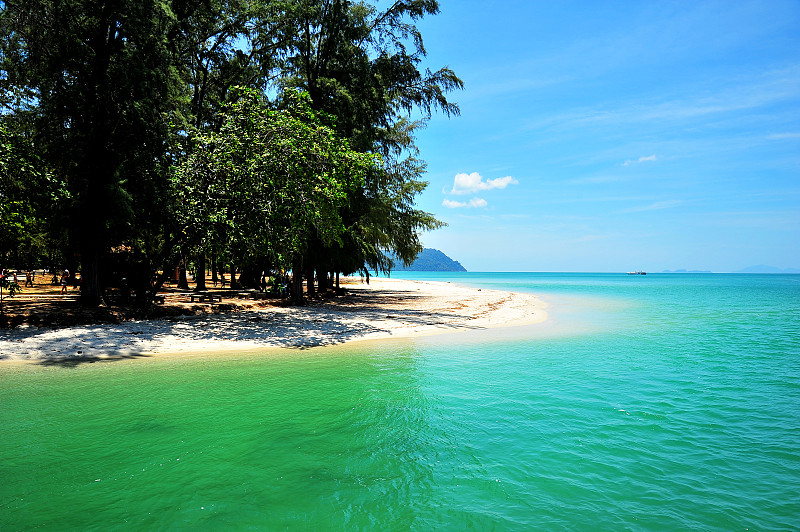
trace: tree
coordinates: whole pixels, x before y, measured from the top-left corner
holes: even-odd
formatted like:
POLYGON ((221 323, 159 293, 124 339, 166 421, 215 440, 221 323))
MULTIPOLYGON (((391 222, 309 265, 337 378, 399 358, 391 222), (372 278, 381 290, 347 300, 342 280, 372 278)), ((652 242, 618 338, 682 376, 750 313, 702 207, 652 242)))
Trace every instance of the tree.
POLYGON ((166 36, 175 20, 168 2, 161 0, 122 0, 115 2, 84 0, 7 0, 2 13, 2 42, 4 66, 7 72, 2 100, 13 104, 14 111, 31 113, 42 156, 58 175, 63 176, 72 200, 66 216, 72 244, 80 255, 82 278, 81 298, 85 303, 96 304, 102 297, 103 256, 112 245, 148 237, 148 229, 161 221, 155 213, 164 212, 165 155, 176 82, 171 62, 172 54, 166 36))
POLYGON ((44 163, 36 154, 30 139, 12 119, 10 115, 1 115, 0 120, 0 229, 0 264, 30 268, 37 267, 47 260, 52 243, 48 235, 58 232, 58 228, 52 226, 58 218, 59 207, 67 197, 63 183, 57 181, 44 163))
POLYGON ((112 263, 124 255, 135 267, 138 286, 149 283, 151 270, 162 269, 175 249, 196 254, 200 272, 210 248, 242 263, 291 266, 319 272, 391 269, 391 255, 410 262, 420 249, 419 231, 441 225, 432 215, 414 208, 413 200, 424 188, 424 163, 415 158, 414 132, 435 109, 455 115, 459 110, 444 94, 463 85, 447 67, 434 72, 419 68, 425 52, 415 20, 438 11, 436 0, 397 0, 382 12, 368 3, 343 0, 33 0, 0 0, 0 105, 43 168, 63 192, 58 210, 45 214, 51 235, 62 226, 65 255, 81 262, 83 303, 97 304, 112 274, 112 263), (300 89, 310 97, 280 90, 275 106, 236 85, 269 95, 276 85, 281 89, 300 89), (422 111, 423 121, 411 121, 410 112, 422 111))
MULTIPOLYGON (((180 219, 189 232, 240 258, 265 256, 275 270, 301 271, 310 245, 316 238, 328 245, 340 242, 345 229, 341 214, 350 197, 363 185, 367 175, 382 172, 379 157, 352 151, 347 141, 340 138, 326 122, 327 117, 311 109, 309 95, 291 90, 283 95, 280 109, 271 107, 261 95, 252 90, 241 90, 241 94, 223 115, 221 131, 195 136, 195 145, 185 163, 176 169, 174 180, 180 219)), ((299 302, 303 296, 297 284, 293 293, 299 302)))
POLYGON ((437 0, 397 0, 383 12, 366 3, 343 0, 297 0, 290 15, 296 21, 289 48, 282 63, 280 84, 308 90, 314 108, 334 115, 338 118, 337 129, 359 151, 380 153, 386 162, 384 172, 374 175, 354 198, 343 217, 349 221, 347 237, 342 248, 317 250, 316 257, 348 273, 366 268, 387 271, 393 266, 392 254, 409 264, 422 249, 418 232, 442 226, 431 214, 413 208, 414 198, 428 185, 421 179, 426 165, 414 157, 417 153, 413 140, 414 129, 422 126, 425 120, 413 121, 408 117, 415 109, 428 118, 436 108, 448 115, 459 113, 458 106, 446 99, 445 92, 463 87, 462 81, 448 68, 420 71, 419 64, 425 53, 422 36, 413 23, 423 16, 439 12, 437 0))
MULTIPOLYGON (((240 93, 231 89, 237 86, 265 88, 273 72, 273 59, 280 53, 281 39, 285 32, 282 26, 288 22, 282 15, 282 1, 213 0, 208 2, 174 1, 173 5, 177 20, 171 41, 176 43, 179 70, 187 91, 187 100, 180 115, 182 131, 187 134, 177 138, 187 140, 208 131, 218 131, 222 124, 222 112, 225 106, 233 102, 240 93)), ((209 242, 196 238, 191 241, 197 252, 197 271, 204 272, 206 268, 206 254, 211 250, 209 242)), ((179 152, 185 158, 193 148, 193 144, 183 142, 179 152)), ((205 289, 205 277, 203 273, 196 277, 198 291, 205 289)))

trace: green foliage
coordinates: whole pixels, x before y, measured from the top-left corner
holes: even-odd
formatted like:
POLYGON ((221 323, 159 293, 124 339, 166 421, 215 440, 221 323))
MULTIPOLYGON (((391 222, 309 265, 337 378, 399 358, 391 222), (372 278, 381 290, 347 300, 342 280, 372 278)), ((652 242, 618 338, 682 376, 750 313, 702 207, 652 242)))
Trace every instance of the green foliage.
POLYGON ((28 267, 39 266, 46 262, 51 242, 49 235, 58 232, 49 226, 58 216, 58 208, 68 196, 63 183, 58 181, 36 154, 31 142, 8 117, 4 116, 0 123, 0 228, 0 262, 28 267))
POLYGON ((7 290, 9 296, 13 296, 18 293, 20 293, 22 290, 18 283, 13 280, 13 278, 8 277, 4 276, 0 276, 0 288, 7 290))
POLYGON ((169 2, 162 0, 127 0, 97 3, 86 0, 9 0, 4 5, 0 38, 4 65, 8 68, 0 100, 13 103, 15 115, 28 115, 38 153, 66 185, 70 200, 64 212, 70 254, 80 253, 83 273, 82 297, 91 303, 99 301, 103 257, 113 245, 136 238, 158 223, 165 191, 165 148, 169 132, 169 116, 173 109, 176 79, 172 61, 174 57, 167 37, 175 20, 169 2))
POLYGON ((280 85, 300 88, 309 92, 315 108, 337 116, 339 133, 352 140, 354 148, 363 151, 378 150, 382 152, 407 148, 393 142, 392 128, 414 110, 420 110, 428 117, 435 108, 448 115, 460 113, 458 106, 447 100, 445 93, 463 87, 463 82, 448 68, 420 71, 419 64, 425 55, 422 36, 412 23, 426 15, 438 13, 437 0, 397 0, 385 11, 381 12, 368 3, 343 0, 296 0, 293 4, 294 32, 287 36, 286 55, 280 63, 280 85))
POLYGON ((173 179, 180 223, 187 228, 187 236, 196 242, 203 241, 219 249, 228 249, 233 256, 267 256, 277 268, 289 268, 293 259, 304 254, 313 237, 329 244, 339 242, 345 229, 340 211, 364 183, 366 174, 380 171, 378 156, 354 152, 312 109, 307 95, 292 90, 283 95, 282 109, 274 109, 255 91, 241 88, 236 100, 222 115, 220 132, 194 136, 193 150, 184 163, 176 168, 173 179))
POLYGON ((409 264, 422 249, 419 233, 443 225, 433 215, 413 208, 414 199, 427 185, 421 179, 426 165, 415 158, 414 131, 423 125, 424 121, 411 121, 408 115, 415 109, 428 116, 436 108, 448 115, 459 113, 459 107, 446 99, 445 92, 463 87, 462 81, 448 68, 421 72, 418 66, 425 53, 422 37, 413 23, 423 16, 439 12, 437 0, 397 0, 384 12, 367 3, 342 0, 299 0, 294 3, 295 32, 288 36, 287 53, 281 64, 281 85, 301 88, 309 92, 314 107, 337 117, 337 131, 350 140, 356 150, 383 154, 385 164, 383 171, 370 176, 343 216, 349 223, 344 246, 318 251, 317 255, 335 263, 333 267, 349 272, 370 268, 387 272, 393 265, 392 254, 409 264))
POLYGON ((414 131, 425 123, 409 119, 410 112, 458 114, 458 107, 444 95, 463 84, 447 67, 434 72, 419 68, 426 51, 415 21, 439 11, 437 0, 395 0, 383 11, 370 2, 341 0, 148 0, 8 0, 0 3, 0 125, 0 219, 5 230, 0 238, 0 256, 9 257, 25 247, 79 261, 83 276, 82 296, 88 304, 98 302, 103 282, 123 254, 145 279, 151 269, 168 269, 179 254, 197 253, 201 266, 208 251, 239 266, 258 263, 274 270, 304 263, 349 273, 367 268, 389 270, 394 256, 409 262, 421 249, 418 232, 442 225, 431 214, 414 209, 414 199, 424 188, 424 163, 415 158, 414 131), (270 104, 265 96, 278 87, 278 97, 270 104))

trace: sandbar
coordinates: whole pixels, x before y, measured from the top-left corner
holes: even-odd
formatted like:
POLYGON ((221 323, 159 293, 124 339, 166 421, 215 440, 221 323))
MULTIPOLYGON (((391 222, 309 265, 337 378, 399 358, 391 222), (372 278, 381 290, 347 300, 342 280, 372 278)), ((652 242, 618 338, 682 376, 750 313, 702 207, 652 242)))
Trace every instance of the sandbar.
POLYGON ((150 355, 253 350, 263 348, 305 348, 357 341, 412 337, 461 331, 527 325, 547 320, 546 305, 537 295, 467 287, 454 283, 435 281, 416 281, 371 277, 369 285, 352 278, 346 281, 347 294, 329 301, 313 302, 305 306, 259 308, 224 314, 181 316, 151 320, 129 321, 120 323, 74 326, 54 329, 29 326, 0 331, 0 361, 33 362, 68 359, 122 357, 140 354, 150 355))

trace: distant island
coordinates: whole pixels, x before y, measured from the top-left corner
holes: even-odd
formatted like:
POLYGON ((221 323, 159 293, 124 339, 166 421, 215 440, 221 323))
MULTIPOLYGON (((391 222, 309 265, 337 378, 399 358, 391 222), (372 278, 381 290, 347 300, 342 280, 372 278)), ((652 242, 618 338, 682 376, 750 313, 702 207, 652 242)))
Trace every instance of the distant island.
POLYGON ((800 269, 796 268, 788 268, 782 269, 777 267, 765 265, 755 265, 740 270, 735 273, 780 273, 789 274, 800 273, 800 269))
POLYGON ((464 272, 468 271, 458 262, 452 259, 439 250, 431 248, 425 248, 411 265, 405 268, 400 261, 396 261, 395 271, 433 271, 464 272))
MULTIPOLYGON (((765 274, 769 273, 780 274, 795 274, 800 273, 800 268, 783 268, 785 269, 767 265, 755 265, 732 272, 733 273, 752 273, 765 274)), ((678 269, 676 270, 664 270, 660 273, 712 273, 710 270, 694 270, 678 269)))

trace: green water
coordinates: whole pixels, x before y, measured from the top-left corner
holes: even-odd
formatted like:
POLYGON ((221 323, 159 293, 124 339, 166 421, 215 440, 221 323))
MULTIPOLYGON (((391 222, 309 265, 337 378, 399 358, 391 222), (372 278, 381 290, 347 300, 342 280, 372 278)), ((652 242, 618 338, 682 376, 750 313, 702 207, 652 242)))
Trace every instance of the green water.
POLYGON ((541 292, 550 303, 550 323, 517 329, 305 350, 282 350, 263 356, 145 358, 70 366, 0 367, 0 530, 491 530, 796 530, 800 523, 800 276, 626 276, 563 274, 472 274, 453 279, 472 285, 541 292))

